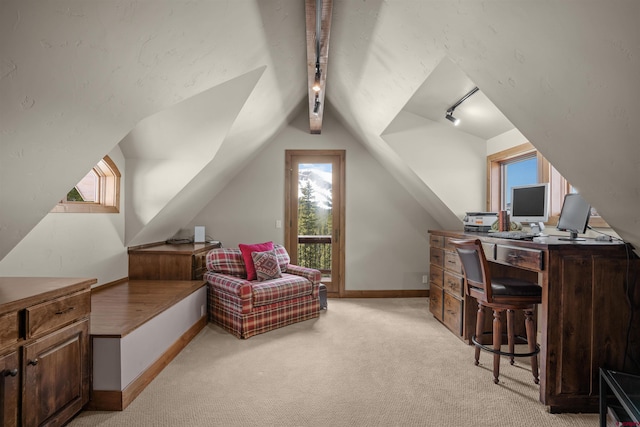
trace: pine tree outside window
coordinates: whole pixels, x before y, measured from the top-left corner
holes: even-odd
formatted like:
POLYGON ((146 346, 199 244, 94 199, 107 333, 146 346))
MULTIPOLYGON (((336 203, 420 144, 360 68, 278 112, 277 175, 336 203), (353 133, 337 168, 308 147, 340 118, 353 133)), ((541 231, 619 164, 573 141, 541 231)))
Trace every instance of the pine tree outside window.
MULTIPOLYGON (((300 194, 298 200, 298 265, 317 269, 326 274, 330 274, 331 268, 331 234, 332 226, 331 203, 330 199, 326 201, 327 206, 317 203, 313 187, 310 180, 306 180, 306 183, 300 183, 299 190, 300 194)), ((330 167, 330 164, 310 165, 301 164, 300 169, 311 168, 322 169, 322 167, 330 167)), ((304 172, 299 175, 304 176, 304 172)))

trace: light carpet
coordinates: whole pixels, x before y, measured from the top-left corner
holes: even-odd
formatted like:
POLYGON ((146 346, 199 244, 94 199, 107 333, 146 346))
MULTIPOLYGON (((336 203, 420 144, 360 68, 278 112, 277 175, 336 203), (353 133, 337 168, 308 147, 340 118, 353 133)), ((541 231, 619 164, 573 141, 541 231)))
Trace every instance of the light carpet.
POLYGON ((550 414, 538 399, 539 388, 533 381, 528 365, 517 362, 513 367, 503 358, 499 385, 492 383, 492 355, 482 352, 479 367, 473 364, 473 348, 456 338, 429 314, 427 298, 404 298, 400 299, 330 299, 328 311, 322 311, 319 318, 295 324, 241 341, 210 323, 194 339, 123 412, 83 411, 70 423, 70 427, 93 426, 445 426, 508 426, 581 427, 598 425, 598 414, 550 414))

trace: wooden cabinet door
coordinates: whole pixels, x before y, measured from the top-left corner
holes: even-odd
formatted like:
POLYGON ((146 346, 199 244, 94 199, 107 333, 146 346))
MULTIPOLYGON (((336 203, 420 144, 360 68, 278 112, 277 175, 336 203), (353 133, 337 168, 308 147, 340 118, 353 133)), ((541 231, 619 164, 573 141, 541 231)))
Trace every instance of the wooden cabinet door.
POLYGON ((24 347, 23 360, 24 365, 25 385, 22 397, 23 401, 23 426, 37 426, 42 425, 55 426, 62 425, 81 409, 88 400, 89 392, 88 333, 89 320, 85 319, 39 339, 24 347))
POLYGON ((18 420, 18 402, 20 382, 19 381, 20 377, 19 373, 20 371, 19 360, 17 350, 0 358, 0 425, 6 427, 14 427, 19 425, 18 420))

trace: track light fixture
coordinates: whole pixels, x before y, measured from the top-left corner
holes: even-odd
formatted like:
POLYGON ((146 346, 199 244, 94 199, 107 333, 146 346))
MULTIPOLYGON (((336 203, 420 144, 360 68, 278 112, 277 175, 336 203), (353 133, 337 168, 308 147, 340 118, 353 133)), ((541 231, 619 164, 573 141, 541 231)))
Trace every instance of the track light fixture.
POLYGON ((464 96, 448 109, 447 109, 445 118, 450 121, 456 126, 458 126, 460 122, 460 119, 454 117, 453 114, 454 110, 467 99, 479 90, 478 86, 473 88, 473 89, 466 94, 464 96))
POLYGON ((454 126, 458 126, 460 122, 460 119, 456 118, 452 115, 453 111, 447 111, 446 118, 447 119, 451 121, 454 125, 454 126))

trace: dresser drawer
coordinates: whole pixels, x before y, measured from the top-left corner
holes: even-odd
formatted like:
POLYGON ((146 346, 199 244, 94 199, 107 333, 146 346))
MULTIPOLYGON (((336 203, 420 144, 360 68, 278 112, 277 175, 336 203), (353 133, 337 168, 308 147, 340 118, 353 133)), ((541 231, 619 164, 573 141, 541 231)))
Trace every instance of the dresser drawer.
POLYGON ((464 292, 463 283, 463 277, 459 275, 452 273, 448 271, 445 271, 444 274, 443 286, 444 290, 457 296, 463 296, 464 292))
POLYGON ((31 338, 45 334, 67 324, 71 323, 77 319, 89 316, 90 312, 90 291, 84 291, 62 297, 26 308, 26 334, 27 338, 31 338))
POLYGON ((535 271, 542 271, 544 267, 543 264, 543 252, 539 250, 503 245, 496 245, 496 261, 501 263, 535 271))
POLYGON ((462 336, 463 301, 457 298, 452 295, 445 292, 443 295, 443 323, 453 332, 458 336, 462 336))
POLYGON ((443 291, 441 287, 432 284, 430 287, 429 294, 430 298, 429 303, 429 308, 434 317, 440 321, 442 321, 443 307, 443 291))
POLYGON ((442 268, 432 265, 430 266, 429 279, 430 283, 435 284, 441 287, 443 286, 443 281, 444 273, 442 268))
POLYGON ((442 267, 444 264, 444 253, 443 249, 434 247, 430 247, 430 264, 435 265, 442 267))
POLYGON ((0 316, 0 349, 11 345, 17 343, 20 337, 19 332, 19 327, 18 312, 14 311, 0 316))
POLYGON ((458 252, 453 252, 445 251, 444 260, 444 269, 460 274, 462 274, 462 264, 457 253, 458 252))
POLYGON ((430 234, 430 246, 435 247, 444 247, 444 244, 445 240, 444 236, 430 234))

